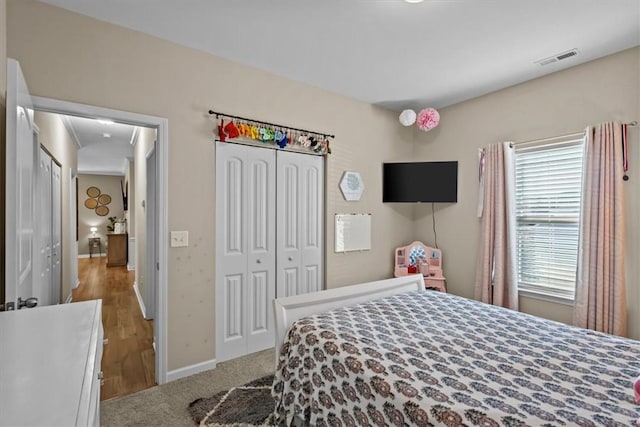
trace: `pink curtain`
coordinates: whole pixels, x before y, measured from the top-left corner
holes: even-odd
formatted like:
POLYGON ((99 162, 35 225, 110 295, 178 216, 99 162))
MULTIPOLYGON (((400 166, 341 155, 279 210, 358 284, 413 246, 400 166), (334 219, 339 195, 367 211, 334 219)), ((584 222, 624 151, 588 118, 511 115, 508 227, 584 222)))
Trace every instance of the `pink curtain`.
POLYGON ((481 156, 479 213, 481 217, 481 231, 476 272, 475 298, 484 302, 516 310, 518 309, 518 301, 516 275, 515 240, 515 215, 513 211, 514 178, 513 167, 514 163, 512 150, 507 143, 490 145, 482 149, 481 156))
POLYGON ((583 169, 582 205, 574 318, 574 322, 577 326, 617 335, 625 336, 627 332, 627 321, 625 289, 625 250, 623 168, 623 126, 617 122, 604 124, 587 128, 583 169))

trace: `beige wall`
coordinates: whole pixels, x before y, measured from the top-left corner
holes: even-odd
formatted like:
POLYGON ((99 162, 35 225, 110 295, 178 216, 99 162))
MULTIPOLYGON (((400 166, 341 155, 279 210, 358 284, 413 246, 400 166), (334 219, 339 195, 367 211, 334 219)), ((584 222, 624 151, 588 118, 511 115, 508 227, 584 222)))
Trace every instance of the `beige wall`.
MULTIPOLYGON (((326 164, 326 260, 327 286, 332 287, 391 276, 393 248, 412 241, 413 207, 382 205, 381 200, 381 162, 408 157, 413 149, 413 133, 398 126, 397 115, 389 111, 158 39, 30 0, 9 0, 8 5, 8 53, 20 61, 32 94, 163 117, 169 119, 169 230, 189 230, 191 247, 168 251, 168 369, 172 370, 214 358, 215 217, 213 120, 206 113, 210 108, 261 120, 337 134, 326 164), (368 212, 373 214, 372 250, 359 253, 333 254, 333 214, 344 212, 368 212), (339 190, 339 179, 345 170, 359 171, 364 178, 365 191, 361 202, 344 202, 339 190)), ((136 234, 140 236, 141 224, 136 223, 136 234)))
POLYGON ((147 171, 146 164, 146 156, 154 145, 156 138, 156 130, 148 128, 140 128, 134 149, 135 167, 135 174, 134 181, 136 201, 134 209, 136 224, 136 256, 135 260, 136 268, 136 282, 139 288, 141 295, 146 296, 145 290, 146 276, 146 211, 142 203, 146 203, 146 175, 147 171))
POLYGON ((124 218, 124 213, 121 192, 121 183, 124 178, 121 176, 78 174, 78 216, 79 220, 78 233, 78 255, 89 255, 88 238, 93 236, 90 230, 91 227, 97 227, 96 237, 100 237, 102 241, 103 252, 105 252, 105 243, 109 232, 106 227, 110 224, 108 218, 114 216, 118 218, 124 218), (106 216, 98 216, 93 209, 89 209, 83 204, 89 197, 86 190, 90 187, 96 187, 101 190, 101 194, 108 194, 111 198, 111 203, 107 205, 109 212, 106 216))
MULTIPOLYGON (((4 107, 6 86, 6 74, 7 42, 7 37, 6 0, 0 0, 0 102, 4 107)), ((4 118, 0 122, 0 123, 4 123, 4 118)))
POLYGON ((71 189, 71 176, 77 172, 77 149, 75 143, 68 133, 60 116, 56 114, 35 111, 34 120, 39 130, 39 142, 53 157, 61 167, 62 203, 62 288, 61 303, 70 295, 72 289, 76 284, 77 277, 72 277, 72 263, 76 262, 76 255, 74 245, 76 236, 75 227, 71 227, 71 220, 75 213, 71 211, 70 203, 71 189))
MULTIPOLYGON (((479 233, 479 220, 475 217, 477 198, 477 149, 485 145, 503 141, 520 141, 578 132, 589 125, 612 120, 627 122, 640 119, 639 101, 640 97, 640 48, 635 48, 440 110, 441 125, 429 133, 416 132, 415 158, 422 160, 459 160, 459 195, 457 204, 439 205, 436 209, 438 243, 443 250, 445 275, 451 292, 473 298, 474 288, 476 253, 479 233)), ((630 180, 625 183, 627 202, 627 272, 630 336, 640 339, 640 273, 639 269, 640 197, 640 127, 629 128, 629 150, 630 180)), ((521 298, 521 309, 526 312, 568 323, 572 320, 572 306, 521 298)), ((416 209, 416 236, 427 242, 433 243, 430 206, 421 206, 416 209)))

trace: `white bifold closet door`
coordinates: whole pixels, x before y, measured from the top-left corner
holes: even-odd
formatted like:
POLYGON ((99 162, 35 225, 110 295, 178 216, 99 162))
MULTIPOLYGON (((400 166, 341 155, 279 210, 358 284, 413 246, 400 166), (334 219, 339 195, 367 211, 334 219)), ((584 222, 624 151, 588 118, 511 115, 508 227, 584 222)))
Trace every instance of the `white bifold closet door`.
POLYGON ((35 269, 37 273, 33 285, 34 296, 38 298, 38 307, 59 304, 61 297, 62 273, 62 231, 61 168, 44 149, 39 148, 38 171, 36 182, 38 190, 38 197, 36 198, 37 232, 34 239, 37 253, 35 269))
POLYGON ((278 168, 277 217, 278 242, 277 246, 277 297, 291 296, 321 290, 323 282, 323 175, 323 157, 289 152, 278 152, 277 160, 278 168))
POLYGON ((218 362, 272 347, 275 342, 275 321, 273 311, 273 298, 319 290, 323 287, 323 157, 228 143, 216 142, 216 358, 218 362))
POLYGON ((274 328, 273 301, 275 297, 275 257, 276 251, 275 196, 276 192, 275 151, 233 144, 217 142, 216 151, 216 304, 216 357, 218 362, 274 346, 275 333, 274 328))

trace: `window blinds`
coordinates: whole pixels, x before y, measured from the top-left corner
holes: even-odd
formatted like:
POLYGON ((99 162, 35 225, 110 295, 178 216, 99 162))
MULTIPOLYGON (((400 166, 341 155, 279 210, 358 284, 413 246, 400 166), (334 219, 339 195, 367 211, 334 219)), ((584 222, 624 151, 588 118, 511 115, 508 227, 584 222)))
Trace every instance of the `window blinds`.
POLYGON ((575 290, 580 214, 583 148, 583 138, 575 138, 541 146, 531 146, 515 149, 515 176, 517 265, 519 289, 566 299, 573 299, 575 290))

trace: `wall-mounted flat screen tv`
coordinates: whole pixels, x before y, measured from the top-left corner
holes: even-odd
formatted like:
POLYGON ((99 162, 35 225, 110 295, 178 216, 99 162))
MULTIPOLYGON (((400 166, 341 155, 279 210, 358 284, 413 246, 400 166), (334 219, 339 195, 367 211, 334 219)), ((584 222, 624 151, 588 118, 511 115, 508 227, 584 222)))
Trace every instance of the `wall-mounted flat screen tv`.
POLYGON ((440 161, 434 162, 383 163, 383 203, 436 202, 453 203, 457 202, 458 161, 440 161))

